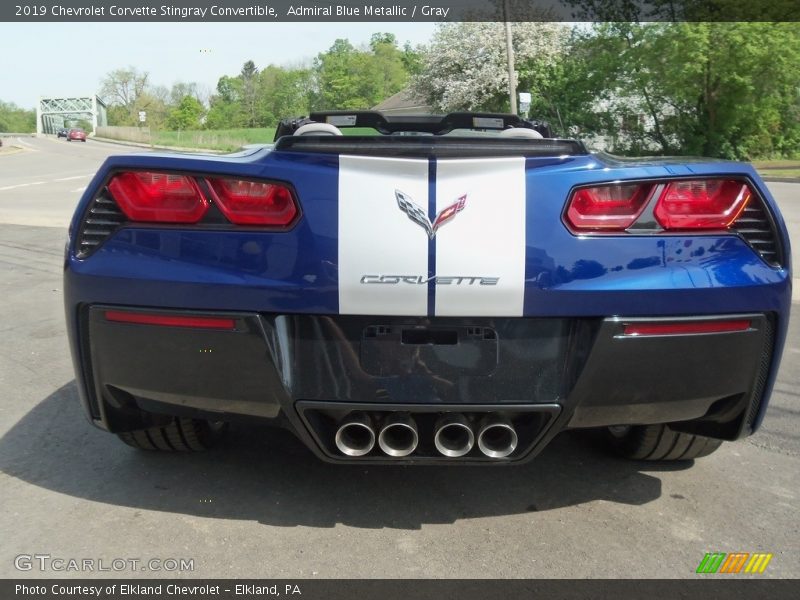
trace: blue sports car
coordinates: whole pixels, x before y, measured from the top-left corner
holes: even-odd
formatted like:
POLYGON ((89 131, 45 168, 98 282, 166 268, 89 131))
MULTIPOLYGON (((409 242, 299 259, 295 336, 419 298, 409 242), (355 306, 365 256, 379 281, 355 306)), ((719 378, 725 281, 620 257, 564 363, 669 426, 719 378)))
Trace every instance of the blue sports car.
POLYGON ((109 157, 88 187, 72 220, 65 267, 65 305, 72 354, 82 402, 91 422, 144 450, 195 451, 212 446, 230 421, 252 418, 288 428, 321 459, 333 462, 509 464, 532 458, 565 429, 600 429, 614 450, 633 459, 668 460, 703 457, 728 441, 752 434, 763 419, 786 337, 792 284, 788 232, 770 193, 751 166, 742 163, 682 158, 626 159, 588 152, 580 141, 554 138, 547 124, 503 114, 471 113, 417 116, 336 111, 280 122, 274 144, 224 156, 149 154, 109 157))

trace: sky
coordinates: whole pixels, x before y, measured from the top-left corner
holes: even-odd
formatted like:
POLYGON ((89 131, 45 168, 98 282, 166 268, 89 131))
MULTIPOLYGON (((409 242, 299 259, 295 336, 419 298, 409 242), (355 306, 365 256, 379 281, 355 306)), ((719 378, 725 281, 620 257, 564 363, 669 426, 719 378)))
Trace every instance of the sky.
POLYGON ((435 30, 434 23, 363 23, 35 23, 0 23, 0 100, 14 103, 24 108, 34 108, 40 96, 85 96, 98 91, 103 76, 114 69, 131 66, 150 73, 150 84, 170 87, 175 82, 195 82, 213 91, 220 76, 238 74, 245 60, 253 60, 259 68, 269 64, 294 65, 310 61, 320 52, 328 49, 337 38, 346 38, 356 45, 368 42, 372 34, 379 31, 395 33, 401 45, 408 41, 415 45, 427 42, 435 30))

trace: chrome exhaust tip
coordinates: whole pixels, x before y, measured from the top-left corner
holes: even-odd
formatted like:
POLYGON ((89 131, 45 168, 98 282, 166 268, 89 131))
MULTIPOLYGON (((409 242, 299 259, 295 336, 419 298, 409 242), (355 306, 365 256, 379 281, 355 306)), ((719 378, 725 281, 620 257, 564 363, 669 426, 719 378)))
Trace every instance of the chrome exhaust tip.
POLYGON ((394 457, 404 457, 409 455, 415 451, 418 445, 418 430, 415 422, 408 414, 400 413, 392 413, 385 420, 378 436, 378 444, 381 450, 388 455, 394 457))
POLYGON ((512 424, 507 418, 489 415, 482 421, 478 436, 478 446, 481 452, 486 456, 492 458, 504 458, 513 453, 517 446, 518 442, 518 436, 512 424))
POLYGON ((469 453, 473 447, 475 442, 475 436, 469 422, 463 414, 445 414, 438 419, 435 426, 434 444, 438 452, 445 456, 454 458, 463 456, 469 453))
POLYGON ((375 433, 370 417, 364 413, 352 413, 343 419, 335 434, 335 442, 336 446, 342 454, 352 457, 360 457, 369 453, 373 448, 375 444, 375 433))

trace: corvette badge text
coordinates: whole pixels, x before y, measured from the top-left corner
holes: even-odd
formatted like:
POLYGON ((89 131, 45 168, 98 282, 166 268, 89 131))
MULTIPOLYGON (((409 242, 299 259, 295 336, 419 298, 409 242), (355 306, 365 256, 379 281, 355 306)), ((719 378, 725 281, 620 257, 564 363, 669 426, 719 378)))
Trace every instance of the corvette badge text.
POLYGON ((363 275, 360 281, 361 284, 385 284, 394 285, 401 284, 426 285, 430 282, 434 282, 437 285, 477 285, 494 286, 498 284, 500 277, 460 276, 432 276, 432 277, 417 275, 363 275))

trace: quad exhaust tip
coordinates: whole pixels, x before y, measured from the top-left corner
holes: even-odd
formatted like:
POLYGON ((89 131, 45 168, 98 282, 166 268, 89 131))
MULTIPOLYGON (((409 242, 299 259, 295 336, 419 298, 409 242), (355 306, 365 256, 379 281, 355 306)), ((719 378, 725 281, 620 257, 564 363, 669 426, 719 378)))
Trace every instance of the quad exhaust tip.
POLYGON ((351 457, 358 457, 365 456, 374 448, 376 440, 375 431, 370 418, 366 413, 353 413, 344 418, 335 434, 335 444, 341 453, 351 457))
POLYGON ((513 426, 509 420, 503 417, 489 415, 482 422, 478 436, 478 446, 481 452, 486 456, 492 458, 505 458, 512 454, 516 448, 518 443, 518 436, 513 426))
POLYGON ((385 420, 378 436, 378 444, 381 450, 386 454, 393 457, 404 457, 413 453, 416 449, 418 445, 419 439, 417 427, 415 422, 408 414, 402 413, 392 413, 385 420))
POLYGON ((475 441, 475 436, 469 422, 464 415, 456 413, 444 415, 439 418, 435 426, 434 444, 438 452, 445 456, 454 458, 461 457, 469 453, 473 448, 475 441))
MULTIPOLYGON (((371 416, 364 412, 353 412, 342 419, 335 433, 335 445, 343 455, 356 458, 366 456, 378 445, 382 452, 391 457, 407 457, 416 451, 419 443, 419 434, 416 422, 408 413, 401 412, 388 414, 378 430, 371 416)), ((517 449, 518 435, 510 420, 503 416, 490 414, 485 416, 477 429, 477 433, 465 415, 458 413, 448 413, 439 417, 434 427, 434 445, 439 454, 449 458, 458 458, 469 454, 476 444, 483 455, 495 459, 507 458, 517 449)))

